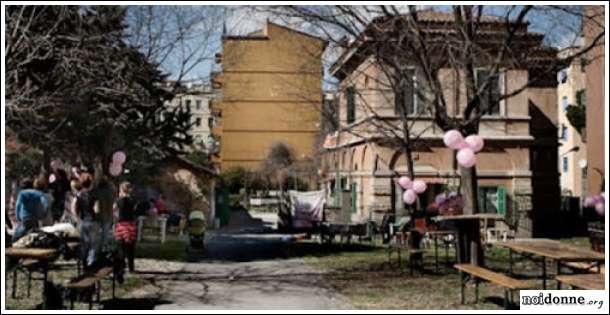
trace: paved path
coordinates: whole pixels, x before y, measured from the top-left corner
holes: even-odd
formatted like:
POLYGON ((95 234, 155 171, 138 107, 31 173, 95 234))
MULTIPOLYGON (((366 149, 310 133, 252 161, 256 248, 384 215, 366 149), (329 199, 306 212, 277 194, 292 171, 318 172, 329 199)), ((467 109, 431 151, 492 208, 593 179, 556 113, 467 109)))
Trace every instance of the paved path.
POLYGON ((145 283, 143 287, 132 292, 129 297, 133 301, 154 301, 149 307, 162 310, 175 309, 341 309, 350 308, 343 298, 324 284, 321 271, 308 266, 299 258, 284 259, 281 248, 280 235, 261 235, 209 234, 208 241, 209 255, 202 261, 193 263, 171 262, 148 260, 138 260, 135 265, 145 283))

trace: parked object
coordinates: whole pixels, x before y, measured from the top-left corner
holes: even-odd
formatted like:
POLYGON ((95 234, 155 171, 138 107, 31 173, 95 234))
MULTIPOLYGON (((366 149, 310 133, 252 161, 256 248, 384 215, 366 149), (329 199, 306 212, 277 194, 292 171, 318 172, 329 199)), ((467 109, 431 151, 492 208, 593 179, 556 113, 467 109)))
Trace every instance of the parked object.
POLYGON ((187 224, 187 228, 189 237, 189 244, 191 248, 202 250, 204 249, 205 227, 205 214, 201 211, 192 211, 189 215, 187 224))

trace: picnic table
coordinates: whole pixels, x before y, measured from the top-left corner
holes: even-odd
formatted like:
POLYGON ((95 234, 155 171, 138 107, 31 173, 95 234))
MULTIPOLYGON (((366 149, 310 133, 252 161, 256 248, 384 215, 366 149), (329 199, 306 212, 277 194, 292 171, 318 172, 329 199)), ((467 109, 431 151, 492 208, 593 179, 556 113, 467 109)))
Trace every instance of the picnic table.
POLYGON ((565 275, 561 275, 556 277, 557 281, 571 286, 577 288, 589 290, 605 290, 604 277, 602 274, 596 273, 598 274, 585 274, 565 275))
MULTIPOLYGON (((10 258, 18 259, 20 263, 24 261, 34 262, 34 264, 28 264, 32 267, 35 266, 40 270, 43 275, 42 280, 46 283, 48 277, 49 263, 56 259, 58 257, 59 253, 57 249, 41 248, 24 248, 10 247, 5 249, 5 255, 10 258)), ((18 266, 13 269, 13 277, 12 298, 16 298, 16 283, 18 266)), ((42 294, 44 295, 44 289, 42 294)))
MULTIPOLYGON (((567 262, 585 261, 598 263, 598 267, 605 259, 604 254, 563 243, 558 241, 547 239, 525 239, 495 243, 495 245, 501 247, 509 249, 509 273, 513 275, 513 252, 517 252, 523 256, 533 259, 533 257, 539 257, 542 263, 542 271, 543 289, 546 289, 547 275, 546 260, 549 259, 555 260, 557 265, 557 276, 561 275, 561 265, 567 262)), ((558 289, 562 288, 559 280, 557 284, 558 289)))

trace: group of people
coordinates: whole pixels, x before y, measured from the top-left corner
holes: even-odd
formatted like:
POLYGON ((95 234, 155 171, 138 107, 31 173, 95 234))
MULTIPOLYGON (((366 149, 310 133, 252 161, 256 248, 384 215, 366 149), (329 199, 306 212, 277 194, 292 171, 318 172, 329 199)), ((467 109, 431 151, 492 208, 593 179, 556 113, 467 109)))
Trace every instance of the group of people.
POLYGON ((9 215, 10 226, 6 228, 12 235, 10 241, 14 242, 43 226, 52 225, 56 222, 69 222, 78 227, 80 234, 82 261, 85 269, 94 267, 99 254, 111 245, 112 239, 112 226, 114 225, 114 238, 127 261, 129 270, 134 271, 135 244, 137 236, 136 211, 136 202, 131 195, 132 185, 127 181, 120 183, 118 195, 116 197, 113 183, 104 175, 94 175, 92 168, 82 167, 69 178, 65 171, 61 169, 54 169, 48 181, 46 176, 37 176, 34 180, 28 179, 24 180, 17 195, 10 202, 9 209, 15 209, 9 215))

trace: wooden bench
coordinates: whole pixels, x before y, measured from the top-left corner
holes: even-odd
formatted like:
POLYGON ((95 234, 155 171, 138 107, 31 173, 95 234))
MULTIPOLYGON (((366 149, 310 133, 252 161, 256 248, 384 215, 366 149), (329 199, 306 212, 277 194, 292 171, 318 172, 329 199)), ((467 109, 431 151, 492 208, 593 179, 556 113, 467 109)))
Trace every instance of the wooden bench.
POLYGON ((77 294, 85 291, 90 290, 88 302, 89 302, 89 309, 92 309, 93 299, 93 293, 97 294, 97 302, 100 303, 101 280, 111 275, 112 275, 112 298, 115 299, 115 277, 112 267, 105 267, 100 269, 95 273, 68 284, 65 287, 70 290, 70 309, 74 309, 74 302, 77 294))
POLYGON ((413 271, 415 266, 415 262, 417 262, 419 270, 423 270, 423 256, 424 250, 411 247, 411 232, 397 232, 393 238, 388 246, 388 262, 391 266, 391 257, 393 252, 397 252, 398 266, 400 269, 402 260, 401 253, 403 252, 407 253, 410 274, 413 275, 413 271))
POLYGON ((575 270, 582 272, 594 272, 598 273, 605 274, 605 266, 602 265, 597 263, 585 262, 567 262, 562 265, 564 265, 569 268, 575 270))
POLYGON ((508 308, 509 303, 513 304, 513 291, 516 290, 527 289, 532 288, 532 284, 528 283, 528 282, 512 278, 503 274, 495 272, 485 268, 471 264, 457 264, 453 266, 460 272, 461 288, 461 303, 465 305, 465 293, 466 279, 465 274, 469 274, 475 281, 475 303, 478 303, 479 291, 479 279, 487 281, 503 287, 505 289, 504 304, 505 308, 508 308))
POLYGON ((556 276, 556 280, 560 282, 571 286, 576 288, 588 290, 605 290, 604 277, 602 274, 576 274, 574 275, 564 275, 556 276))

